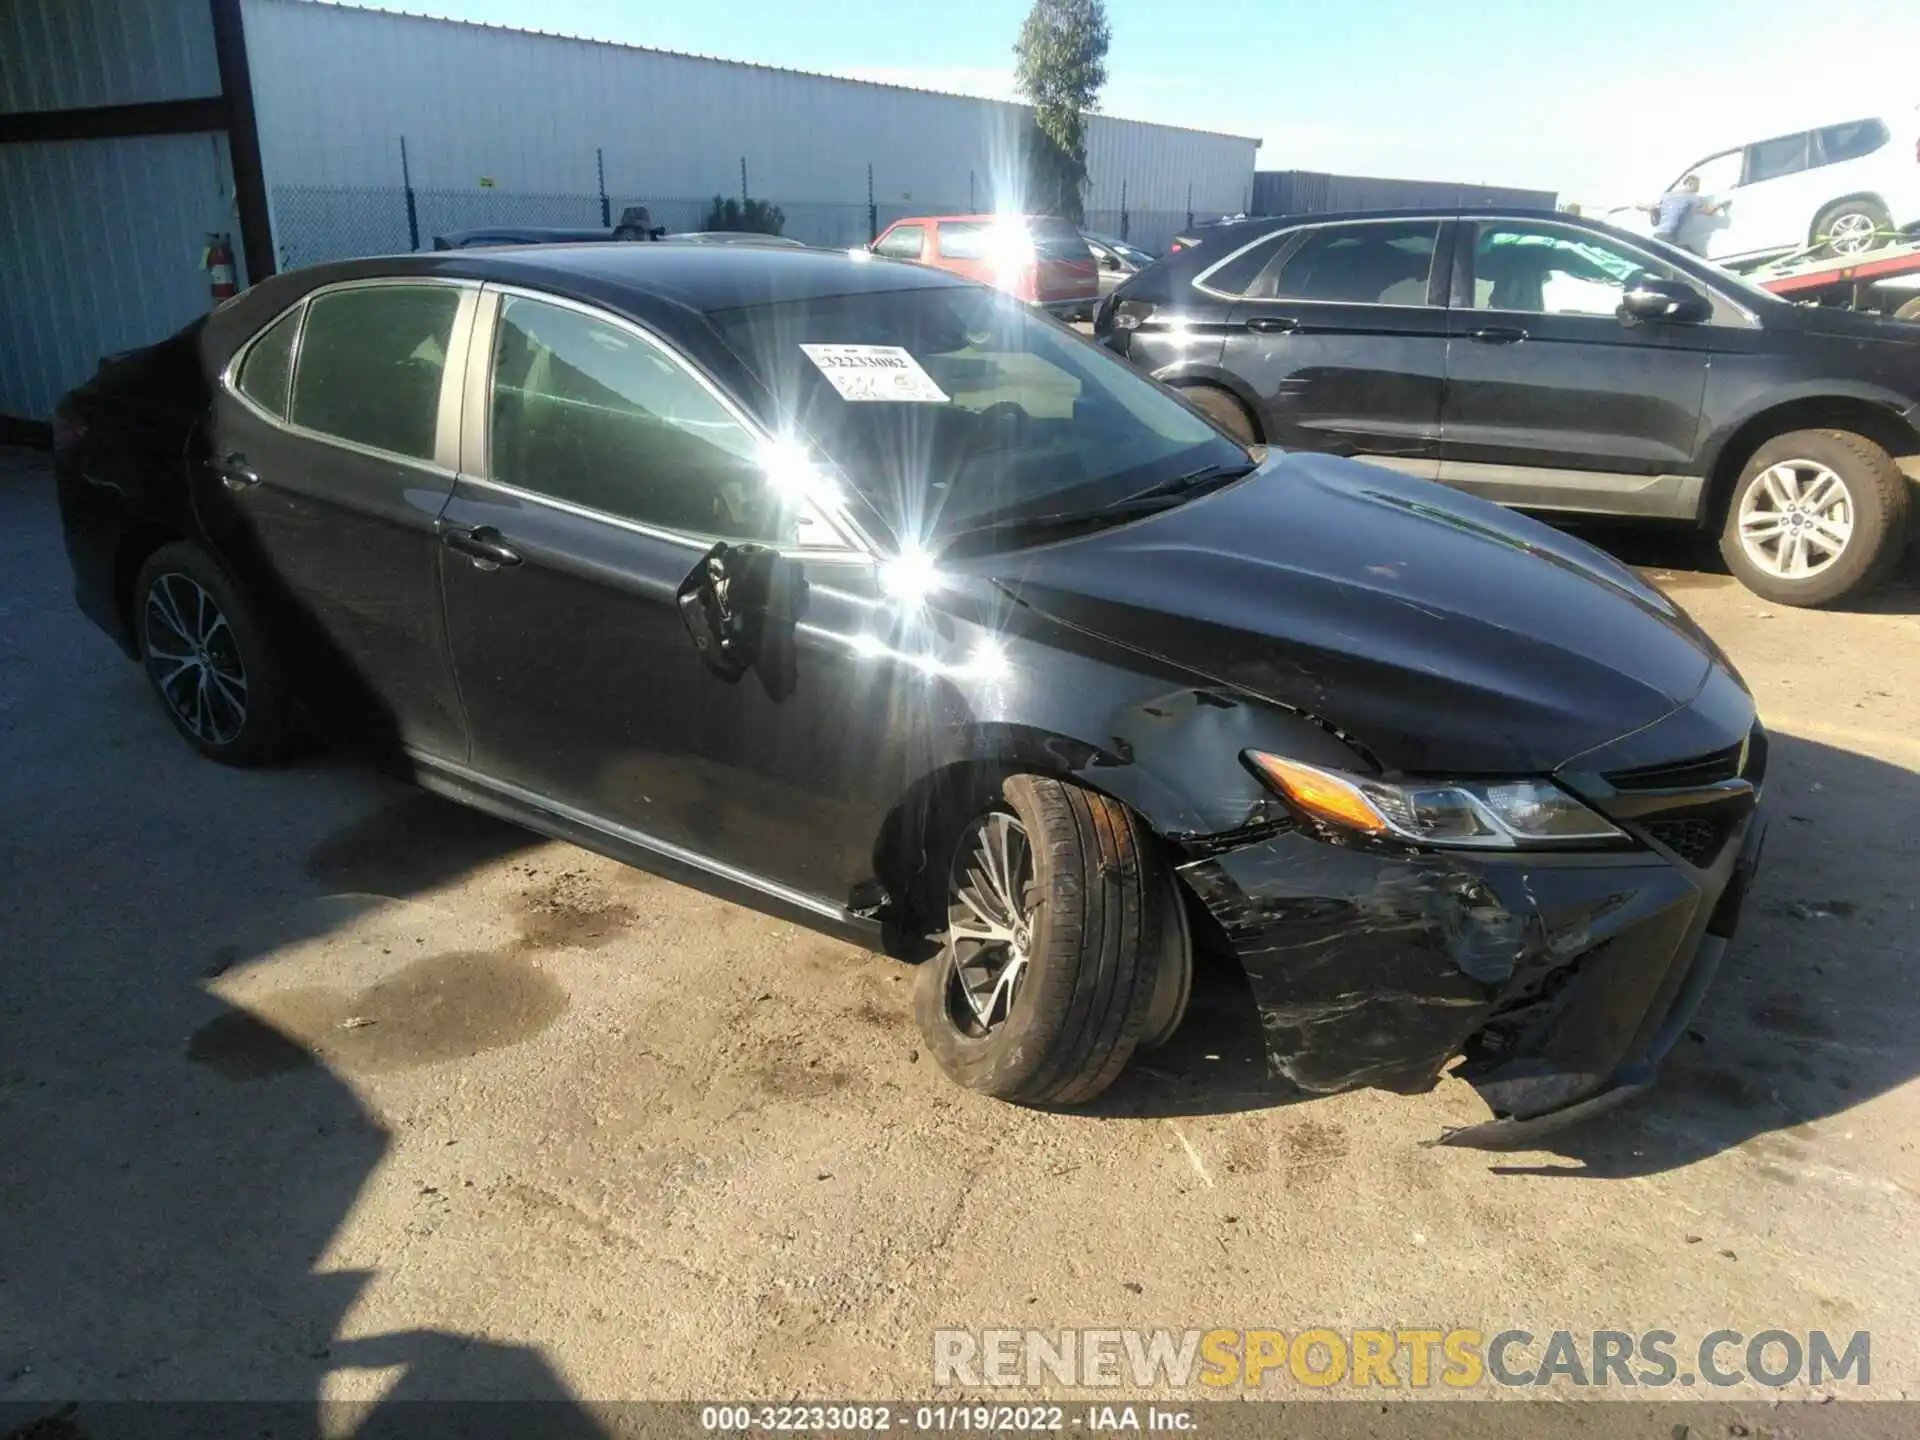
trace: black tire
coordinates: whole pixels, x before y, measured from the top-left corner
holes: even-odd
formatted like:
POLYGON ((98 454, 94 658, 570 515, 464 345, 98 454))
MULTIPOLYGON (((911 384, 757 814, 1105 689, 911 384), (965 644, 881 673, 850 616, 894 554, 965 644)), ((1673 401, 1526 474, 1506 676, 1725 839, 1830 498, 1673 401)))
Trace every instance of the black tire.
POLYGON ((130 618, 145 672, 165 714, 181 737, 205 758, 244 768, 271 763, 284 753, 290 734, 289 713, 280 669, 252 607, 217 562, 197 545, 178 541, 158 548, 142 565, 133 587, 130 618), (187 666, 166 658, 193 657, 187 666))
POLYGON ((1899 562, 1906 540, 1909 503, 1909 483, 1886 450, 1863 436, 1842 430, 1806 430, 1786 433, 1760 445, 1743 468, 1729 499, 1720 542, 1721 554, 1735 577, 1764 599, 1793 606, 1818 607, 1863 594, 1886 579, 1899 562), (1767 472, 1790 461, 1828 469, 1841 481, 1850 510, 1851 532, 1840 551, 1803 579, 1774 573, 1754 559, 1742 537, 1742 508, 1751 492, 1760 508, 1773 508, 1761 492, 1767 472))
MULTIPOLYGON (((993 816, 1010 816, 1024 830, 1032 865, 1023 900, 1030 918, 1025 968, 999 1023, 983 1026, 969 1010, 956 969, 956 946, 946 942, 920 969, 913 1000, 916 1019, 936 1063, 959 1085, 1006 1100, 1034 1106, 1070 1105, 1093 1099, 1117 1079, 1154 1019, 1156 987, 1165 959, 1170 879, 1140 822, 1124 805, 1078 786, 1031 774, 1007 778, 962 832, 942 873, 953 875, 977 827, 993 816)), ((948 881, 950 924, 967 916, 948 881)))
POLYGON ((1920 295, 1904 303, 1894 311, 1893 318, 1903 320, 1920 321, 1920 295))
POLYGON ((1844 223, 1857 226, 1864 221, 1875 232, 1864 244, 1844 249, 1837 243, 1833 247, 1837 254, 1864 253, 1888 243, 1886 233, 1892 229, 1891 219, 1884 207, 1871 200, 1853 199, 1834 203, 1819 213, 1813 225, 1809 241, 1816 244, 1832 235, 1836 226, 1844 223))
POLYGON ((1182 396, 1241 444, 1249 446, 1260 443, 1253 420, 1238 398, 1225 389, 1213 385, 1197 384, 1180 388, 1182 396))

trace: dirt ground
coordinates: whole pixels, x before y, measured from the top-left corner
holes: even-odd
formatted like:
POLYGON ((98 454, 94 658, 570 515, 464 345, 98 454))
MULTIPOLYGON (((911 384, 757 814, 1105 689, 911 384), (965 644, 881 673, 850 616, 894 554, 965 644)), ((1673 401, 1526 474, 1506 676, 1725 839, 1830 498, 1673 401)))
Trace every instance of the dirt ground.
POLYGON ((1717 985, 1656 1093, 1539 1151, 1498 1156, 1421 1145, 1484 1112, 1457 1081, 1412 1099, 1368 1092, 1295 1103, 1266 1079, 1237 977, 1205 971, 1189 1025, 1088 1114, 1026 1112, 956 1090, 918 1049, 908 969, 320 758, 261 774, 200 762, 169 731, 135 670, 72 608, 50 486, 37 456, 0 454, 0 1401, 113 1398, 914 1396, 929 1392, 936 1327, 1443 1327, 1872 1332, 1872 1397, 1920 1397, 1920 1153, 1920 891, 1920 593, 1909 582, 1858 613, 1803 613, 1762 603, 1674 542, 1609 538, 1697 615, 1742 669, 1776 738, 1767 865, 1717 985))

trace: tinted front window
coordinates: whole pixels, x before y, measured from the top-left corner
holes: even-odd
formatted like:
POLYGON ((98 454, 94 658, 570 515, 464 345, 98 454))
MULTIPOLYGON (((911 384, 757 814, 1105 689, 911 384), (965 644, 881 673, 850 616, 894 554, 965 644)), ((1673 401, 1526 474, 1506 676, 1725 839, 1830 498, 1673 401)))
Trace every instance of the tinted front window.
POLYGON ((321 293, 310 300, 293 387, 291 421, 309 429, 399 455, 422 459, 433 458, 441 383, 460 292, 448 286, 382 285, 321 293))
POLYGON ((876 253, 890 257, 917 260, 922 256, 924 233, 923 226, 900 226, 887 233, 874 247, 876 253))
POLYGON ((1277 299, 1414 306, 1427 304, 1429 278, 1438 236, 1438 221, 1328 226, 1308 231, 1299 245, 1285 258, 1277 272, 1262 277, 1253 294, 1277 299))
POLYGON ((1752 184, 1803 171, 1808 166, 1808 134, 1804 133, 1761 142, 1748 147, 1744 183, 1752 184))
POLYGON ((243 361, 237 377, 238 388, 248 398, 276 417, 284 419, 286 414, 294 345, 301 310, 297 307, 272 325, 252 346, 243 361))
POLYGON ((797 425, 902 535, 911 541, 1006 515, 1098 506, 1205 465, 1246 463, 1245 453, 1111 354, 1062 332, 1015 301, 980 289, 945 287, 847 296, 720 313, 711 317, 797 425), (906 373, 917 399, 848 399, 801 346, 858 347, 836 355, 844 361, 886 364, 906 373))
POLYGON ((1208 288, 1223 295, 1237 296, 1244 295, 1291 236, 1275 235, 1262 240, 1230 258, 1209 273, 1205 273, 1201 282, 1208 288))
POLYGON ((632 331, 572 309, 508 296, 497 324, 490 410, 490 472, 492 479, 529 491, 678 533, 734 539, 781 540, 783 517, 755 462, 759 441, 703 384, 655 345, 632 331))
POLYGON ((1478 222, 1473 259, 1474 308, 1483 310, 1614 317, 1628 285, 1642 273, 1664 279, 1684 279, 1674 270, 1589 235, 1544 225, 1515 222, 1478 222))
POLYGON ((1816 132, 1820 163, 1830 164, 1861 158, 1875 152, 1888 142, 1890 136, 1884 124, 1875 118, 1828 127, 1816 132))

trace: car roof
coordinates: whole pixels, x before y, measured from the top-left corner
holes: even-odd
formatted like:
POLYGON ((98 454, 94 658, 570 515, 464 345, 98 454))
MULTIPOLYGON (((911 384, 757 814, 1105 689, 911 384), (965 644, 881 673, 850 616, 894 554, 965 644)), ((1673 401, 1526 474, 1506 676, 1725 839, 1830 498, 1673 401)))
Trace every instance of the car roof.
POLYGON ((435 237, 436 242, 444 242, 451 247, 480 245, 492 243, 513 244, 561 243, 567 242, 611 240, 612 230, 596 227, 527 227, 501 226, 446 232, 435 237))
POLYGON ((952 287, 969 283, 934 269, 862 254, 858 260, 846 252, 784 246, 588 242, 442 251, 334 262, 289 273, 302 292, 339 281, 387 277, 436 276, 525 285, 629 313, 649 300, 684 310, 710 314, 746 307, 849 295, 952 287))
POLYGON ((1014 214, 974 213, 968 214, 909 216, 892 221, 888 228, 905 224, 933 224, 963 222, 976 223, 1049 221, 1072 225, 1061 217, 1035 214, 1014 214))

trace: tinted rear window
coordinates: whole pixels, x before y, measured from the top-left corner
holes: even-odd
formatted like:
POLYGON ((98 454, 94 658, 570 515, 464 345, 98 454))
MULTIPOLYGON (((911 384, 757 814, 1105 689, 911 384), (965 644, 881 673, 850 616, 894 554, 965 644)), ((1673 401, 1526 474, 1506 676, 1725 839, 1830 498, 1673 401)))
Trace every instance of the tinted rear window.
POLYGON ((1873 153, 1886 144, 1890 137, 1885 125, 1877 119, 1869 119, 1827 127, 1816 133, 1823 163, 1836 163, 1859 158, 1873 153))
POLYGON ((1274 235, 1255 244, 1205 275, 1201 281, 1206 287, 1222 294, 1235 296, 1244 295, 1289 237, 1285 235, 1274 235))
POLYGON ((294 379, 291 420, 299 426, 397 455, 430 460, 434 455, 439 399, 449 339, 461 292, 451 287, 396 284, 351 288, 320 294, 310 300, 294 379))
POLYGON ((1429 278, 1438 235, 1437 221, 1328 226, 1310 231, 1275 273, 1262 277, 1254 292, 1271 298, 1361 304, 1422 305, 1427 304, 1429 278))
POLYGON ((944 222, 937 228, 937 250, 942 258, 975 260, 985 258, 989 241, 990 226, 987 222, 962 221, 958 222, 944 222))

